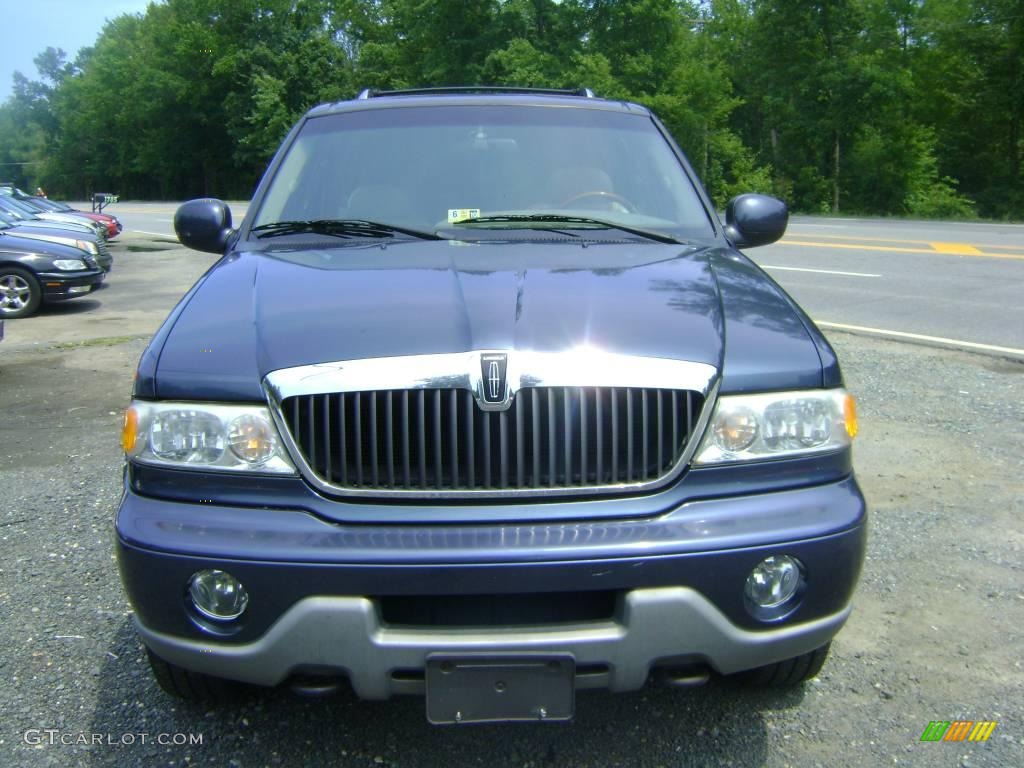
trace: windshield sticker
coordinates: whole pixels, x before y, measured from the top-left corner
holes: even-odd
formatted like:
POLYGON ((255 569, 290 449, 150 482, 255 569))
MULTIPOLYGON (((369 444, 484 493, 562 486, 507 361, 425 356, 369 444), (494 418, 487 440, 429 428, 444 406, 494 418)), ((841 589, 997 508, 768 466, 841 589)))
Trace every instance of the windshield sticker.
POLYGON ((480 209, 470 208, 472 209, 448 209, 448 222, 452 224, 460 222, 479 218, 481 214, 480 209))

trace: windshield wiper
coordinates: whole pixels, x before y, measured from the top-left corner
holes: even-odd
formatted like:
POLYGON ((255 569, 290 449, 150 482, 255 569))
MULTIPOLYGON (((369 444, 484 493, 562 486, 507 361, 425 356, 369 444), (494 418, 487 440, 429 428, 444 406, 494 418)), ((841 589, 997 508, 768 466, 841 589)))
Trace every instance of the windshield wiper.
POLYGON ((341 237, 356 237, 389 238, 396 233, 427 240, 440 240, 444 238, 434 233, 364 219, 318 219, 275 222, 254 227, 251 231, 257 233, 257 237, 263 238, 306 233, 310 233, 341 237))
POLYGON ((478 224, 505 223, 576 224, 606 228, 615 229, 659 242, 677 244, 681 242, 676 238, 658 231, 634 227, 611 221, 593 218, 555 214, 505 214, 501 215, 484 216, 455 222, 454 226, 462 226, 478 224))

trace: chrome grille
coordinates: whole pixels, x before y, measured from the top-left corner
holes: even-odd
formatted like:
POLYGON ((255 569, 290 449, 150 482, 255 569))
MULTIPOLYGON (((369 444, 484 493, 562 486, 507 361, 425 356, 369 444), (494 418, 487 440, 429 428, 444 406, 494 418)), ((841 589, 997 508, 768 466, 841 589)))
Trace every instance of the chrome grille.
POLYGON ((678 466, 698 422, 704 402, 701 392, 671 389, 619 387, 526 387, 517 391, 508 410, 481 411, 471 390, 455 388, 396 389, 297 395, 282 399, 280 413, 293 443, 316 478, 331 487, 358 491, 469 492, 602 488, 647 484, 669 476, 678 466))

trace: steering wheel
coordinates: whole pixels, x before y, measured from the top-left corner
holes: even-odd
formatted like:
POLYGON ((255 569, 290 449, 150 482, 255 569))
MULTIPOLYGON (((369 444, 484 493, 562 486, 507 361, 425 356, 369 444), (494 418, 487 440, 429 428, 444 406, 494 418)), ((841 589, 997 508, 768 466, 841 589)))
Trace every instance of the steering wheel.
POLYGON ((637 209, 636 205, 626 198, 613 192, 601 190, 588 191, 572 196, 561 202, 557 207, 562 208, 568 207, 572 204, 584 199, 591 198, 597 198, 612 203, 616 203, 624 209, 624 212, 631 213, 635 213, 637 209))

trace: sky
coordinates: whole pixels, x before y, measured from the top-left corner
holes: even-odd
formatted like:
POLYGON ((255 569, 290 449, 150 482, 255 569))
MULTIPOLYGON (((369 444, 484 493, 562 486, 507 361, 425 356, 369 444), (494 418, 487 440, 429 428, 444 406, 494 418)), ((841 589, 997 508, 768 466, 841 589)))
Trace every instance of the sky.
POLYGON ((68 60, 72 61, 80 48, 93 45, 106 21, 126 13, 143 13, 151 0, 0 0, 0 16, 3 20, 3 39, 0 45, 0 104, 12 94, 13 75, 16 70, 33 80, 39 78, 32 59, 48 47, 61 48, 67 53, 68 60))

